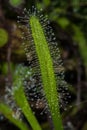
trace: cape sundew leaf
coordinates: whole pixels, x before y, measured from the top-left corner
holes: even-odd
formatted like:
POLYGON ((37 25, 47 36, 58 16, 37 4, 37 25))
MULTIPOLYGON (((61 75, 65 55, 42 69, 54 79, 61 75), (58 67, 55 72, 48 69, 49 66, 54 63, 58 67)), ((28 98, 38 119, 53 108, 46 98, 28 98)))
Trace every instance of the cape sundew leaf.
POLYGON ((0 103, 0 111, 3 115, 4 113, 4 116, 8 119, 15 125, 20 129, 23 130, 29 130, 27 126, 21 121, 18 119, 14 117, 14 112, 6 105, 2 103, 0 103))
MULTIPOLYGON (((41 90, 43 93, 45 100, 47 106, 46 106, 49 110, 50 111, 54 126, 54 129, 57 130, 63 130, 62 125, 61 117, 59 107, 59 102, 57 90, 57 82, 55 72, 55 67, 59 67, 58 70, 58 76, 61 75, 62 75, 61 77, 63 78, 62 68, 61 63, 59 50, 57 46, 57 43, 55 42, 55 38, 54 34, 52 30, 48 24, 49 21, 41 15, 39 13, 33 6, 32 9, 27 12, 26 8, 24 11, 27 13, 24 13, 23 11, 24 17, 20 17, 19 15, 20 20, 19 22, 23 23, 26 29, 28 29, 28 33, 27 31, 23 34, 25 35, 23 39, 24 39, 24 42, 25 50, 29 63, 30 64, 32 68, 36 70, 35 75, 37 72, 36 78, 38 74, 39 76, 40 74, 40 80, 42 84, 42 86, 41 90), (31 54, 30 52, 32 49, 32 55, 29 54, 31 54), (50 52, 50 50, 53 50, 53 52, 50 52), (33 60, 31 60, 31 57, 33 57, 33 60), (49 27, 46 26, 48 25, 49 27), (49 34, 49 38, 48 36, 49 34), (55 61, 54 59, 55 57, 55 61), (44 21, 46 22, 43 22, 44 21)), ((59 79, 61 78, 58 78, 58 86, 59 84, 59 79)))
POLYGON ((14 87, 13 89, 13 93, 15 100, 16 101, 18 105, 21 109, 26 118, 30 124, 33 130, 41 130, 41 128, 39 124, 38 123, 38 122, 33 113, 28 102, 27 101, 24 91, 23 86, 23 76, 25 75, 22 75, 22 72, 26 73, 27 70, 27 74, 28 73, 27 69, 25 67, 19 66, 16 71, 14 75, 14 82, 13 87, 14 87))

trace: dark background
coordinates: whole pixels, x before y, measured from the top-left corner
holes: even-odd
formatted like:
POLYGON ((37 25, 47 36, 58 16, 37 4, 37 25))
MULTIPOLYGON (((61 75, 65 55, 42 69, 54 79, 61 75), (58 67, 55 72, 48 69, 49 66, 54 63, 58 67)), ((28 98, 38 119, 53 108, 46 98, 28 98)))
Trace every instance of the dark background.
MULTIPOLYGON (((5 89, 6 82, 12 83, 12 75, 14 71, 16 65, 23 63, 27 64, 27 60, 25 54, 21 45, 22 43, 21 36, 22 38, 21 31, 17 25, 17 16, 21 14, 19 13, 26 7, 27 9, 31 8, 32 5, 36 6, 38 9, 43 8, 43 14, 47 14, 51 23, 51 25, 53 29, 58 43, 60 48, 61 54, 63 60, 65 71, 65 79, 69 85, 69 89, 71 96, 71 100, 69 101, 69 105, 74 106, 70 109, 62 112, 64 125, 65 125, 66 130, 87 130, 87 4, 86 0, 52 0, 0 0, 0 100, 3 100, 5 89)), ((9 121, 1 119, 0 124, 0 130, 15 129, 17 129, 13 125, 9 123, 9 121)), ((42 120, 43 128, 46 130, 48 126, 46 122, 41 117, 37 117, 41 120, 42 120)))

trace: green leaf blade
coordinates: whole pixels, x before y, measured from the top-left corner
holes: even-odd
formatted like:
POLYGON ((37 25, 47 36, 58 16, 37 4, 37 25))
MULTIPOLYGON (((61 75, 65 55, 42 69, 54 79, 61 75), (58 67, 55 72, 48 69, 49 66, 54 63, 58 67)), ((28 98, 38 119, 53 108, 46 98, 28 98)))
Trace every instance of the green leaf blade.
POLYGON ((55 76, 54 71, 52 60, 48 46, 48 44, 45 37, 43 29, 37 17, 36 16, 32 16, 30 19, 30 23, 29 23, 31 27, 33 39, 34 39, 34 43, 36 48, 36 51, 39 61, 41 73, 43 85, 43 87, 46 97, 48 104, 52 117, 55 129, 56 130, 63 130, 62 126, 62 122, 61 120, 59 106, 58 101, 57 88, 56 84, 56 80, 55 76))
POLYGON ((21 109, 26 118, 30 124, 33 130, 41 130, 41 128, 37 120, 34 115, 28 102, 25 95, 23 87, 23 78, 20 74, 20 70, 23 70, 26 74, 26 70, 24 67, 24 69, 21 67, 19 67, 19 69, 17 73, 15 73, 15 79, 14 83, 13 87, 14 85, 14 90, 13 90, 15 101, 16 101, 18 105, 21 109))
POLYGON ((6 105, 2 103, 0 103, 0 112, 5 115, 6 118, 8 119, 21 130, 29 130, 27 126, 21 121, 18 119, 14 117, 14 112, 6 105))

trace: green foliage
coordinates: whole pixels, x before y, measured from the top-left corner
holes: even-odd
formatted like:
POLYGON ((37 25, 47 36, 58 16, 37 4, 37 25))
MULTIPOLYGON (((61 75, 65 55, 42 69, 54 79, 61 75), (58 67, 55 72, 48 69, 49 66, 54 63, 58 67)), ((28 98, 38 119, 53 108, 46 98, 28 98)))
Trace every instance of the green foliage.
MULTIPOLYGON (((39 125, 37 120, 34 115, 28 102, 25 95, 23 85, 24 78, 23 77, 29 78, 27 77, 32 74, 31 73, 28 69, 29 69, 29 68, 21 66, 20 64, 16 69, 15 73, 14 74, 13 81, 14 79, 13 84, 13 91, 12 89, 13 96, 16 102, 21 109, 26 118, 30 124, 33 130, 41 130, 41 129, 40 125, 39 125)), ((22 130, 29 130, 26 125, 15 116, 15 112, 10 109, 7 105, 0 103, 0 112, 5 115, 6 119, 7 118, 14 124, 22 130)))
MULTIPOLYGON (((1 70, 2 74, 7 75, 8 71, 8 64, 9 63, 5 62, 1 64, 1 68, 3 68, 1 70)), ((9 65, 10 67, 12 73, 14 70, 14 65, 11 61, 9 65)))
POLYGON ((43 0, 44 5, 46 6, 50 5, 51 1, 52 0, 43 0))
POLYGON ((73 35, 74 40, 78 43, 79 47, 80 53, 83 59, 85 67, 87 66, 87 46, 85 38, 83 32, 80 30, 78 26, 72 25, 74 32, 74 37, 73 35))
MULTIPOLYGON (((87 64, 87 45, 86 43, 87 39, 86 41, 87 34, 87 30, 85 28, 87 28, 87 27, 84 27, 84 23, 86 22, 87 24, 87 19, 86 15, 82 15, 85 14, 87 12, 85 8, 84 7, 84 12, 82 11, 80 12, 84 14, 80 15, 82 14, 78 14, 81 3, 80 0, 74 0, 72 1, 70 6, 73 8, 73 12, 68 12, 66 9, 68 8, 62 8, 62 5, 61 3, 65 2, 64 1, 60 2, 60 4, 61 6, 60 6, 56 8, 55 7, 53 11, 49 13, 49 17, 51 21, 53 21, 59 25, 61 26, 61 28, 65 30, 66 32, 68 27, 70 31, 71 30, 70 34, 71 33, 72 36, 72 30, 73 28, 74 34, 72 37, 73 38, 73 42, 75 41, 77 45, 78 43, 79 49, 79 51, 84 62, 84 65, 86 68, 87 64), (70 20, 72 19, 67 18, 69 17, 67 16, 71 14, 73 17, 73 21, 70 20), (79 22, 76 26, 75 19, 77 20, 78 18, 79 22), (86 33, 85 31, 85 35, 84 36, 84 32, 80 30, 84 30, 85 29, 86 33), (77 13, 74 13, 75 12, 77 13)), ((82 5, 85 5, 85 3, 82 3, 82 5)))
POLYGON ((3 47, 8 41, 8 34, 6 30, 2 28, 0 28, 0 47, 3 47))
POLYGON ((29 72, 27 68, 25 67, 19 66, 16 71, 14 77, 14 83, 13 84, 14 88, 13 93, 15 100, 21 109, 26 118, 30 124, 33 130, 41 130, 41 129, 40 125, 39 125, 37 120, 34 115, 28 102, 27 101, 24 91, 23 86, 23 78, 25 73, 25 75, 30 76, 26 74, 29 72), (24 74, 21 73, 23 72, 24 74))
POLYGON ((72 0, 72 3, 74 11, 77 11, 79 8, 79 4, 80 0, 72 0))
MULTIPOLYGON (((81 58, 83 59, 85 67, 87 67, 87 46, 86 42, 87 38, 87 7, 86 9, 87 4, 86 0, 85 1, 81 0, 75 0, 69 1, 69 3, 66 2, 68 1, 60 0, 53 0, 55 1, 47 0, 37 1, 27 0, 9 0, 9 3, 14 7, 12 10, 14 10, 10 13, 12 13, 12 19, 10 19, 10 15, 9 10, 11 11, 9 7, 9 5, 5 10, 3 9, 6 14, 6 11, 8 15, 6 15, 5 19, 5 21, 7 16, 10 22, 8 22, 9 26, 11 22, 15 21, 14 13, 15 11, 14 8, 16 7, 20 5, 23 1, 26 3, 25 6, 26 8, 31 7, 32 3, 37 5, 37 6, 39 9, 42 8, 44 9, 43 12, 47 13, 49 17, 51 22, 53 22, 52 24, 55 29, 55 33, 56 35, 59 34, 57 38, 59 39, 62 47, 62 45, 61 43, 65 43, 63 47, 66 47, 67 49, 67 51, 62 53, 65 54, 65 61, 66 63, 68 59, 69 61, 69 58, 73 58, 74 60, 74 53, 72 57, 68 57, 66 56, 69 52, 71 56, 71 52, 68 51, 70 50, 72 50, 74 42, 78 45, 80 54, 81 54, 81 58), (73 37, 72 35, 72 31, 74 31, 73 37), (67 33, 67 29, 68 27, 69 31, 67 33), (72 36, 72 40, 70 40, 71 38, 72 36), (70 26, 67 25, 71 24, 70 25, 70 26), (62 28, 61 29, 61 30, 58 29, 62 28), (66 34, 68 33, 69 35, 66 34), (60 28, 59 26, 60 24, 60 28), (58 24, 55 24, 56 23, 58 24), (71 37, 68 37, 69 36, 71 37), (69 45, 71 46, 68 46, 69 45)), ((0 33, 0 47, 3 47, 8 41, 8 34, 3 35, 1 30, 0 33)), ((19 56, 20 60, 18 61, 15 60, 15 58, 13 58, 14 54, 13 53, 14 49, 13 47, 12 53, 12 62, 16 62, 15 61, 19 63, 21 61, 25 61, 18 55, 22 54, 21 50, 19 53, 19 50, 15 51, 15 53, 19 56)), ((2 73, 5 74, 7 73, 7 65, 4 65, 4 63, 2 68, 2 65, 0 66, 2 69, 0 72, 4 72, 2 73)), ((76 95, 78 91, 76 91, 73 89, 74 87, 75 86, 71 87, 70 85, 70 91, 76 95)), ((85 88, 84 86, 82 93, 81 91, 82 100, 85 94, 84 95, 85 88)), ((15 37, 16 36, 12 36, 12 43, 14 42, 13 37, 15 37)), ((84 129, 82 130, 87 129, 87 125, 86 128, 81 128, 84 129)), ((14 29, 11 25, 11 29, 13 29, 14 31, 14 29)), ((4 58, 4 54, 2 52, 2 54, 4 58)), ((85 75, 84 72, 83 73, 82 71, 83 75, 85 75)), ((73 50, 74 51, 74 49, 78 49, 76 48, 74 48, 73 50)), ((19 12, 18 10, 18 14, 19 16, 19 12)), ((27 69, 25 73, 28 71, 27 69)), ((4 25, 7 26, 8 28, 8 25, 4 25)), ((16 25, 15 22, 14 25, 16 25)), ((75 62, 77 62, 76 61, 72 61, 75 62)), ((82 81, 81 81, 82 83, 84 82, 82 81)), ((77 84, 76 81, 75 84, 77 84)), ((6 3, 7 5, 7 0, 6 3)), ((16 12, 17 14, 17 9, 16 12)), ((7 33, 6 30, 5 32, 7 33)), ((68 62, 67 64, 68 67, 68 62)), ((85 82, 84 85, 86 84, 85 82)), ((2 113, 4 114, 3 111, 2 113)), ((75 59, 77 60, 77 58, 75 59)), ((86 99, 85 97, 84 99, 86 99)), ((24 6, 23 7, 24 9, 24 6)), ((22 7, 21 8, 22 10, 22 7)), ((47 50, 47 47, 46 48, 47 50)), ((77 52, 78 54, 78 51, 77 52)), ((14 79, 15 81, 15 78, 14 79)))
POLYGON ((6 105, 2 103, 0 103, 0 112, 5 115, 6 118, 8 119, 21 130, 29 130, 27 126, 21 121, 19 119, 15 118, 14 113, 14 111, 13 111, 6 105))
POLYGON ((34 42, 36 49, 36 51, 39 61, 41 73, 43 85, 43 87, 46 97, 48 104, 52 117, 52 118, 54 125, 55 130, 61 130, 63 129, 62 126, 61 118, 59 108, 58 100, 56 79, 55 77, 53 65, 52 60, 48 46, 48 43, 47 43, 43 29, 37 17, 36 16, 32 16, 31 18, 30 16, 30 24, 32 32, 32 37, 33 35, 34 42), (59 117, 58 115, 59 113, 59 117))
POLYGON ((9 1, 12 6, 16 7, 22 4, 23 2, 23 0, 9 0, 9 1))
POLYGON ((67 18, 63 17, 62 18, 58 18, 58 20, 57 20, 59 25, 63 28, 66 28, 69 24, 69 20, 67 18))
MULTIPOLYGON (((58 100, 57 85, 55 76, 54 71, 53 64, 49 48, 48 47, 48 43, 45 36, 43 29, 40 23, 38 18, 35 16, 31 16, 30 19, 30 23, 29 23, 31 27, 32 32, 32 36, 34 40, 35 47, 39 62, 41 71, 41 75, 43 84, 43 89, 46 96, 45 98, 46 98, 48 105, 48 107, 50 110, 53 122, 55 130, 63 130, 63 128, 61 118, 59 107, 58 100)), ((27 75, 28 71, 29 70, 25 67, 19 66, 20 67, 16 68, 16 71, 13 78, 13 95, 16 102, 21 109, 26 118, 30 124, 33 130, 41 130, 41 129, 40 125, 39 125, 37 120, 33 114, 33 113, 29 104, 27 101, 24 91, 23 84, 24 76, 28 77, 30 75, 27 75)), ((7 114, 5 113, 4 113, 5 115, 7 114)), ((7 112, 8 114, 8 109, 7 112)), ((11 122, 11 119, 10 120, 11 122)), ((13 120, 12 121, 13 123, 13 120)), ((19 126, 19 123, 18 124, 19 126)))
POLYGON ((40 8, 46 9, 44 8, 50 6, 51 2, 51 0, 44 0, 41 2, 37 2, 36 4, 38 9, 42 9, 40 8))

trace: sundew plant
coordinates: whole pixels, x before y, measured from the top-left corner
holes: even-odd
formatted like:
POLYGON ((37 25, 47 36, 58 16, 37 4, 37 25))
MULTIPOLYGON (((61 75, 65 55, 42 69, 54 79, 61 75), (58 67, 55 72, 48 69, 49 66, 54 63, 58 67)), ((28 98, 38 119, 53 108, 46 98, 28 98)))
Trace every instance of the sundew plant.
MULTIPOLYGON (((50 23, 47 17, 47 16, 42 15, 41 12, 42 10, 38 11, 35 7, 32 7, 32 9, 27 11, 25 8, 21 16, 18 16, 18 23, 23 32, 23 46, 26 53, 27 58, 29 62, 29 68, 21 66, 19 66, 16 70, 15 75, 14 73, 12 92, 11 90, 12 96, 13 96, 16 103, 30 124, 33 130, 40 130, 42 129, 37 120, 34 114, 33 115, 32 107, 34 107, 29 104, 29 101, 36 101, 36 103, 37 109, 41 100, 42 101, 44 105, 44 109, 41 113, 43 117, 43 112, 47 113, 47 114, 51 119, 53 123, 53 129, 56 130, 63 130, 63 125, 61 116, 60 112, 60 108, 62 108, 66 109, 66 106, 68 102, 68 98, 70 98, 66 82, 64 80, 64 76, 63 72, 64 70, 62 64, 62 60, 61 60, 59 48, 54 34, 52 28, 50 27, 50 23), (29 82, 26 81, 30 80, 29 81, 29 82)), ((0 106, 0 111, 11 121, 22 130, 28 130, 28 129, 27 125, 22 122, 18 117, 14 116, 15 115, 12 110, 8 106, 1 103, 0 106)))

